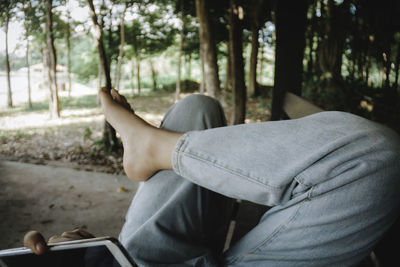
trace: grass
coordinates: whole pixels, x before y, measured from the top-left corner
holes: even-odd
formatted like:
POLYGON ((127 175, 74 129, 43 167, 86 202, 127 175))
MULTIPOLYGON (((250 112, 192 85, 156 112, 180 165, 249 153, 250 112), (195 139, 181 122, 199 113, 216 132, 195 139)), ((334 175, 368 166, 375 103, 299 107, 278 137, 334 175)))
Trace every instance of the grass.
MULTIPOLYGON (((61 109, 77 109, 90 108, 94 108, 98 107, 97 100, 97 95, 85 95, 77 97, 61 97, 59 98, 61 109)), ((32 102, 32 107, 30 107, 26 104, 18 105, 12 108, 7 108, 0 111, 0 116, 14 116, 19 115, 25 113, 33 112, 37 112, 41 113, 44 112, 48 112, 49 106, 48 100, 44 100, 42 101, 32 102)))

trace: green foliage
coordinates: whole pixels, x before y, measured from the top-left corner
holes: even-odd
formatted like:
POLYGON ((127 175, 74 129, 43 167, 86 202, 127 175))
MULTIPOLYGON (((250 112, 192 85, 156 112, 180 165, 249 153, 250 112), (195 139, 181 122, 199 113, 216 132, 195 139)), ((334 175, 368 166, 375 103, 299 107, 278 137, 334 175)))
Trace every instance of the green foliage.
POLYGON ((99 65, 99 57, 97 52, 95 43, 93 41, 91 36, 82 36, 72 40, 72 45, 71 58, 72 72, 78 80, 84 82, 88 82, 97 77, 98 73, 99 65))
POLYGON ((150 2, 146 2, 142 1, 140 4, 136 5, 137 9, 136 17, 131 24, 126 26, 126 42, 134 47, 134 52, 140 53, 141 57, 155 55, 165 50, 174 43, 174 38, 177 32, 177 30, 170 20, 171 16, 168 12, 168 7, 162 3, 155 5, 150 2))
POLYGON ((88 140, 91 140, 92 132, 90 128, 91 127, 85 127, 84 131, 84 135, 83 138, 84 142, 88 140))

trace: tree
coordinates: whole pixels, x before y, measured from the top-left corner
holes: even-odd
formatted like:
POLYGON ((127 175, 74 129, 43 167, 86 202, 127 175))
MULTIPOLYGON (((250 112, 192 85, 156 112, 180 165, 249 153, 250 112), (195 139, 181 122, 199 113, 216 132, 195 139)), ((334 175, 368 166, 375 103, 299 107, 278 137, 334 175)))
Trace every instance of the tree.
POLYGON ((151 58, 164 51, 174 43, 174 40, 177 30, 174 25, 172 20, 171 13, 166 2, 160 2, 156 5, 153 3, 144 1, 139 4, 135 2, 132 9, 136 17, 130 24, 126 25, 126 42, 132 46, 133 53, 132 53, 135 58, 137 70, 136 71, 138 87, 139 94, 140 92, 140 65, 141 61, 147 58, 151 70, 153 82, 153 90, 157 87, 156 75, 157 71, 153 63, 151 58))
POLYGON ((46 0, 46 24, 45 28, 46 36, 46 46, 44 52, 44 66, 47 71, 47 84, 50 92, 49 105, 50 116, 53 118, 57 117, 58 119, 60 116, 60 109, 58 93, 56 71, 57 59, 56 54, 56 50, 54 44, 53 21, 53 15, 52 11, 53 5, 53 0, 46 0))
POLYGON ((16 3, 15 1, 5 1, 0 4, 0 24, 3 28, 4 25, 5 35, 5 63, 6 67, 7 83, 7 103, 8 107, 13 107, 12 92, 11 86, 10 71, 9 49, 8 44, 8 31, 10 19, 12 18, 14 12, 13 8, 14 10, 16 3))
POLYGON ((207 92, 209 96, 218 98, 220 94, 220 83, 218 71, 217 57, 217 53, 215 41, 213 35, 213 28, 211 24, 211 20, 209 16, 208 4, 209 0, 196 0, 196 10, 199 23, 199 31, 201 51, 201 60, 204 65, 204 73, 205 85, 207 92))
POLYGON ((31 91, 30 67, 30 49, 29 30, 29 26, 32 22, 30 19, 30 14, 29 14, 32 9, 32 6, 30 1, 23 0, 23 4, 22 9, 23 9, 24 17, 24 27, 25 31, 26 47, 26 57, 27 77, 27 81, 28 87, 27 85, 28 95, 28 104, 29 108, 32 108, 31 91))
POLYGON ((290 1, 288 0, 280 0, 276 2, 276 40, 275 63, 275 69, 272 108, 271 120, 279 120, 282 116, 282 108, 283 100, 287 90, 301 96, 303 66, 302 62, 304 53, 305 39, 305 30, 307 3, 307 0, 290 1))
MULTIPOLYGON (((67 8, 67 33, 66 37, 67 49, 67 59, 68 77, 68 94, 70 97, 72 88, 71 73, 72 66, 71 63, 71 15, 70 8, 67 8)), ((70 0, 67 0, 69 5, 70 1, 70 0)))
POLYGON ((119 88, 119 85, 121 73, 122 60, 123 60, 124 53, 125 37, 125 14, 128 6, 128 2, 125 1, 125 3, 123 11, 121 15, 120 31, 121 39, 119 51, 119 53, 117 65, 115 79, 115 87, 118 91, 119 88))
POLYGON ((257 80, 257 68, 259 44, 259 32, 261 27, 266 20, 271 18, 270 14, 271 10, 272 1, 258 0, 254 0, 250 2, 249 15, 251 35, 251 47, 250 64, 248 80, 248 92, 250 96, 257 96, 260 94, 258 89, 257 80))
MULTIPOLYGON (((105 77, 106 82, 106 86, 105 86, 108 91, 111 91, 112 87, 110 71, 110 67, 106 52, 103 41, 103 31, 98 22, 97 16, 93 2, 93 0, 87 0, 89 5, 91 18, 93 24, 94 32, 94 36, 97 46, 99 54, 100 62, 102 67, 102 71, 105 77)), ((116 135, 115 129, 106 121, 104 123, 103 139, 105 147, 113 151, 118 148, 118 141, 116 135)))
POLYGON ((244 123, 245 118, 246 102, 246 89, 244 77, 243 48, 243 42, 242 37, 243 29, 242 22, 244 15, 243 5, 241 7, 242 2, 239 0, 230 0, 229 23, 229 55, 231 67, 230 67, 232 83, 233 99, 233 114, 231 120, 231 124, 239 124, 244 123))
POLYGON ((177 77, 176 86, 175 101, 178 101, 179 99, 179 95, 181 91, 181 67, 182 55, 184 47, 185 26, 185 20, 184 5, 184 1, 182 0, 180 1, 181 9, 181 23, 180 38, 180 42, 178 60, 178 64, 177 77))

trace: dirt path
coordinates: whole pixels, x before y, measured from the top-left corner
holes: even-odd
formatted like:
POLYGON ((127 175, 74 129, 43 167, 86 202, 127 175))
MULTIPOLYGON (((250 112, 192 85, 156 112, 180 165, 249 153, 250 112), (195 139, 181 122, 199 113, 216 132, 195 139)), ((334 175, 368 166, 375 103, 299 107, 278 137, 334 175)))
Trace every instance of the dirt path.
POLYGON ((112 236, 117 237, 124 222, 124 217, 133 196, 137 190, 138 184, 129 180, 126 176, 73 170, 68 168, 45 166, 5 161, 0 161, 0 185, 1 189, 0 194, 0 233, 0 249, 22 246, 22 240, 25 233, 32 229, 42 232, 46 238, 83 225, 91 232, 97 236, 112 236))

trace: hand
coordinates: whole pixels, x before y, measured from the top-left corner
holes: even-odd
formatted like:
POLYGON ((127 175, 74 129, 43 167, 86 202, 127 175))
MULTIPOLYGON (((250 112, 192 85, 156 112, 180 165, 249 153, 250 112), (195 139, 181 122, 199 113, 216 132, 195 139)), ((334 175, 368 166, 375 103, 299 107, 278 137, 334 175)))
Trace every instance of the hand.
MULTIPOLYGON (((38 255, 45 253, 48 249, 48 247, 43 236, 39 232, 35 231, 30 231, 25 235, 24 240, 24 246, 30 248, 32 252, 38 255)), ((60 236, 53 236, 48 240, 48 244, 52 244, 62 242, 76 240, 94 238, 94 236, 88 232, 80 228, 71 231, 62 233, 60 236)))

